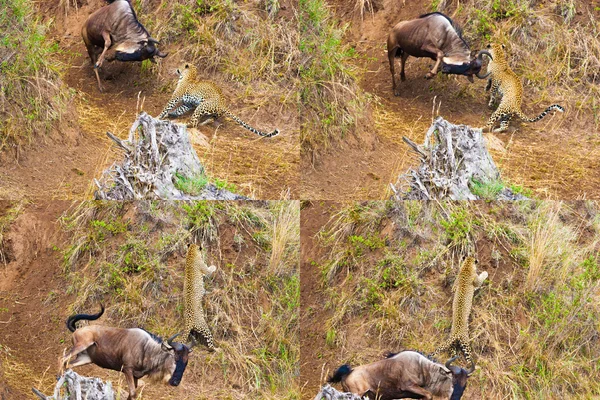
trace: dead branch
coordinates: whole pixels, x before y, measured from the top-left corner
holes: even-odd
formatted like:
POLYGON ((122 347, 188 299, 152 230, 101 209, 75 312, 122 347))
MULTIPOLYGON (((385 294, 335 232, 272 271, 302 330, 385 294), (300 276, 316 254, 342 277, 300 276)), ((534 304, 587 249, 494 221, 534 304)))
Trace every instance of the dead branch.
MULTIPOLYGON (((487 149, 481 129, 475 129, 465 125, 453 125, 439 116, 427 131, 423 145, 419 145, 404 136, 403 139, 415 153, 419 154, 420 164, 417 168, 413 168, 399 177, 395 186, 393 185, 394 198, 398 200, 424 200, 439 199, 462 200, 475 200, 479 198, 471 189, 472 182, 477 181, 484 184, 500 181, 500 174, 487 149)), ((498 200, 513 200, 526 199, 524 196, 512 193, 511 189, 505 188, 498 195, 498 200)))
POLYGON ((340 392, 335 389, 328 384, 325 384, 321 389, 321 390, 313 400, 368 400, 368 397, 362 397, 358 395, 352 393, 344 392, 340 392))
POLYGON ((32 388, 33 393, 43 400, 79 400, 83 399, 90 400, 114 400, 116 395, 110 382, 104 383, 100 378, 89 378, 81 376, 69 369, 63 374, 57 382, 55 388, 54 393, 51 397, 45 395, 35 388, 32 388))
POLYGON ((191 144, 187 130, 184 125, 156 119, 142 111, 132 126, 127 140, 123 140, 107 131, 107 136, 123 151, 124 157, 122 161, 116 162, 102 174, 101 178, 93 180, 98 188, 94 195, 97 200, 128 200, 151 199, 176 200, 238 200, 247 198, 216 187, 210 183, 206 184, 199 193, 189 194, 177 188, 175 183, 179 179, 195 179, 205 174, 204 168, 191 144))

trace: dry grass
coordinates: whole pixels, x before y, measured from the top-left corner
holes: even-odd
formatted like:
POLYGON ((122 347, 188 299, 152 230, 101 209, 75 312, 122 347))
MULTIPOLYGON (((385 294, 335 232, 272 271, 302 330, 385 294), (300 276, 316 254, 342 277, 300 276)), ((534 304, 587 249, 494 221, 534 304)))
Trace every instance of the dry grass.
POLYGON ((594 398, 600 394, 597 360, 600 356, 597 321, 600 316, 600 255, 599 204, 592 202, 548 202, 491 203, 373 202, 347 207, 334 216, 323 230, 322 245, 329 249, 328 255, 318 263, 322 271, 324 301, 331 316, 325 321, 320 346, 331 348, 334 359, 323 359, 330 369, 347 361, 353 364, 372 362, 385 350, 414 349, 428 353, 441 343, 450 330, 452 285, 463 254, 477 254, 480 260, 479 269, 489 271, 489 281, 476 293, 470 322, 471 340, 478 368, 467 389, 467 397, 478 399, 527 398, 528 394, 538 393, 540 398, 594 398))
POLYGON ((10 145, 20 146, 29 143, 36 136, 50 133, 65 115, 70 96, 60 78, 62 67, 55 57, 59 52, 58 47, 45 37, 48 26, 41 23, 29 1, 11 0, 3 3, 0 12, 0 30, 4 33, 0 50, 0 123, 0 151, 10 145))
POLYGON ((269 269, 271 273, 278 274, 282 272, 290 262, 294 262, 289 257, 295 257, 299 254, 300 238, 300 209, 298 201, 272 202, 275 216, 272 225, 271 255, 269 262, 269 269))
MULTIPOLYGON (((64 251, 65 270, 71 283, 67 291, 76 294, 76 300, 70 307, 73 312, 94 309, 101 300, 108 307, 103 324, 125 327, 140 326, 164 337, 183 327, 182 306, 183 266, 186 244, 192 241, 203 244, 208 263, 217 265, 217 271, 206 283, 205 310, 219 353, 208 353, 201 348, 197 349, 195 357, 203 360, 191 364, 185 378, 196 398, 201 397, 288 399, 298 398, 297 386, 299 281, 297 272, 299 244, 298 226, 299 204, 295 202, 254 203, 232 202, 150 203, 121 204, 84 202, 71 210, 62 222, 70 236, 69 245, 64 251)), ((153 399, 158 390, 151 385, 146 389, 146 396, 153 399)))

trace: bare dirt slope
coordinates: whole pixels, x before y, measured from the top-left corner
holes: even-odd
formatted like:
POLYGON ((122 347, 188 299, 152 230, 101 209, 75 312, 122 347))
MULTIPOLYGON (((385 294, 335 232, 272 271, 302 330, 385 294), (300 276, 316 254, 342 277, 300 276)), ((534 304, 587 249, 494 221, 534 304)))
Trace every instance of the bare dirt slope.
MULTIPOLYGON (((485 81, 477 80, 473 85, 464 77, 451 77, 439 75, 430 81, 423 78, 433 62, 427 59, 409 58, 406 65, 406 81, 401 83, 401 96, 393 96, 386 46, 387 35, 393 26, 400 21, 415 18, 431 10, 431 2, 419 0, 368 2, 376 5, 373 13, 365 12, 363 19, 355 9, 355 2, 333 1, 329 2, 342 22, 350 24, 345 40, 354 46, 360 56, 356 61, 365 71, 360 85, 366 92, 376 95, 372 126, 361 129, 362 142, 354 139, 342 144, 340 149, 322 155, 313 166, 311 160, 303 159, 303 197, 322 199, 379 199, 389 197, 389 182, 395 182, 399 174, 416 164, 416 160, 402 141, 403 135, 420 144, 439 107, 439 114, 451 122, 479 127, 484 125, 492 111, 487 106, 487 96, 484 91, 485 81), (436 112, 432 111, 435 97, 436 112)), ((512 123, 509 132, 489 136, 494 145, 490 146, 492 156, 499 167, 505 181, 530 188, 535 197, 567 199, 599 197, 600 176, 600 139, 594 129, 593 117, 568 106, 566 112, 533 124, 512 123)), ((527 115, 536 115, 542 111, 548 101, 526 96, 523 109, 527 115)), ((565 105, 564 98, 550 100, 565 105)), ((399 62, 395 70, 399 78, 399 62)), ((465 21, 457 20, 459 24, 465 25, 465 21)))
MULTIPOLYGON (((91 181, 120 157, 105 133, 109 131, 122 138, 127 136, 130 127, 139 111, 143 110, 154 116, 158 115, 170 97, 177 78, 175 70, 186 56, 179 43, 165 44, 162 49, 171 54, 150 71, 143 71, 139 63, 105 63, 101 70, 105 92, 99 92, 87 52, 80 35, 81 27, 89 15, 106 3, 101 0, 78 1, 77 9, 71 5, 67 14, 57 1, 38 1, 41 15, 46 19, 53 19, 51 38, 57 41, 62 51, 61 60, 67 67, 64 81, 76 93, 71 108, 79 116, 68 129, 63 127, 57 136, 70 138, 56 141, 41 139, 25 151, 21 151, 16 162, 14 154, 6 153, 0 165, 0 198, 17 198, 24 195, 34 198, 78 199, 90 197, 95 187, 91 181)), ((278 200, 288 189, 293 197, 297 189, 299 155, 297 118, 276 104, 264 104, 257 93, 251 98, 254 88, 226 80, 225 76, 214 75, 202 77, 218 83, 230 101, 230 109, 248 123, 264 130, 278 128, 283 132, 276 138, 262 139, 227 118, 200 128, 200 132, 210 143, 209 147, 195 146, 197 153, 210 176, 235 185, 239 193, 255 198, 278 200)))

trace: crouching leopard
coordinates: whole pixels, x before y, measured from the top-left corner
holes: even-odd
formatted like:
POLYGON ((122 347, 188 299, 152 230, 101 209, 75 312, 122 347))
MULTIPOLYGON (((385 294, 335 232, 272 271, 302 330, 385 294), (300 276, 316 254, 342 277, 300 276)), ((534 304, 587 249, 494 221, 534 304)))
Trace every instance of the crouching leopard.
POLYGON ((272 137, 279 134, 278 128, 269 133, 263 132, 254 128, 239 118, 227 109, 225 96, 222 93, 221 89, 213 82, 199 80, 197 70, 195 66, 185 62, 177 71, 179 78, 176 88, 171 98, 161 113, 158 118, 163 120, 166 116, 173 117, 179 117, 192 109, 195 109, 188 126, 194 127, 207 124, 224 115, 232 119, 243 127, 260 136, 265 137, 272 137), (205 121, 199 124, 200 117, 208 117, 205 121), (180 107, 175 108, 180 102, 180 107))
POLYGON ((466 257, 463 262, 455 283, 454 290, 452 324, 450 338, 430 355, 431 357, 442 352, 450 350, 452 357, 456 356, 458 349, 462 352, 467 362, 474 368, 474 363, 469 342, 468 322, 471 311, 473 298, 475 290, 480 287, 488 276, 488 272, 484 271, 477 275, 476 266, 478 262, 474 257, 466 257))
POLYGON ((191 342, 193 347, 199 343, 206 345, 212 351, 216 350, 214 344, 212 335, 206 321, 202 303, 205 292, 204 281, 204 276, 212 274, 216 269, 215 265, 208 267, 204 262, 200 253, 200 248, 194 244, 189 244, 185 267, 184 288, 184 304, 185 326, 184 332, 187 336, 187 340, 191 342))
POLYGON ((488 71, 491 75, 487 82, 486 91, 490 91, 489 107, 492 107, 496 100, 496 96, 500 96, 500 102, 498 108, 494 111, 483 129, 492 129, 495 123, 500 121, 500 128, 494 130, 494 132, 503 132, 508 128, 509 122, 513 116, 517 116, 522 120, 528 122, 536 122, 540 120, 553 110, 564 112, 564 108, 557 104, 550 105, 541 114, 536 117, 532 118, 527 117, 521 110, 522 105, 523 87, 521 80, 511 69, 506 58, 505 46, 497 43, 494 43, 488 46, 493 58, 488 65, 488 71))

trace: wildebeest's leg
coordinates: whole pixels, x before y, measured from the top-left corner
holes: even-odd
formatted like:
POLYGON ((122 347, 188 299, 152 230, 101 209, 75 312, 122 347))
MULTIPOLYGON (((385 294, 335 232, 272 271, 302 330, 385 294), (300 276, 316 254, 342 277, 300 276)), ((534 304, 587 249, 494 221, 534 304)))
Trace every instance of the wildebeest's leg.
POLYGON ((397 97, 399 95, 399 91, 397 91, 397 88, 395 78, 395 56, 398 49, 398 47, 395 47, 391 49, 388 49, 388 52, 389 66, 392 78, 393 88, 394 93, 397 97))
POLYGON ((104 31, 103 30, 102 34, 104 41, 104 48, 99 58, 95 64, 93 68, 97 68, 101 67, 105 57, 105 55, 111 44, 110 34, 108 32, 104 31))
POLYGON ((401 56, 401 81, 405 81, 406 80, 405 73, 405 63, 407 59, 410 56, 405 52, 403 52, 401 56))
POLYGON ((409 391, 415 394, 423 396, 424 399, 428 400, 432 400, 433 398, 432 393, 425 389, 413 383, 408 383, 408 384, 398 389, 401 391, 409 391))
POLYGON ((70 351, 63 357, 59 358, 60 367, 61 371, 63 369, 86 364, 91 363, 89 356, 81 357, 79 360, 77 356, 95 343, 91 342, 92 343, 84 342, 79 342, 74 344, 70 351), (70 364, 70 361, 74 356, 76 359, 74 363, 70 364))
POLYGON ((432 47, 425 47, 423 50, 427 51, 431 53, 436 54, 436 62, 432 70, 425 75, 425 79, 430 79, 434 77, 438 72, 439 67, 443 59, 444 54, 442 51, 432 47))
POLYGON ((135 400, 136 396, 137 380, 133 378, 133 373, 131 369, 127 368, 128 369, 123 369, 123 373, 125 374, 127 383, 128 384, 129 394, 127 400, 135 400))
MULTIPOLYGON (((86 42, 85 45, 92 64, 93 66, 94 64, 95 67, 98 56, 96 49, 97 49, 95 46, 86 42)), ((99 73, 97 68, 94 68, 94 71, 97 78, 97 81, 100 92, 103 92, 103 88, 99 77, 99 73)))

